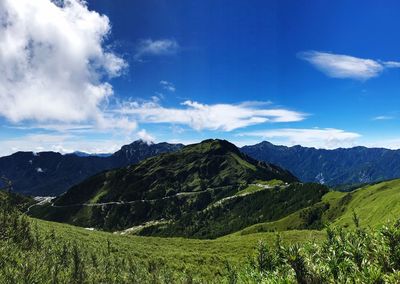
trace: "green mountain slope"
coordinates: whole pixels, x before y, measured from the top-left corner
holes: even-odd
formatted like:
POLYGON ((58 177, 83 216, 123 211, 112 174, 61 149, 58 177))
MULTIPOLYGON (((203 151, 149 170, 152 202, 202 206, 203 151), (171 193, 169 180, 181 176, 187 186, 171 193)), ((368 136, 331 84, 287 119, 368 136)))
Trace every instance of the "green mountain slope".
POLYGON ((302 209, 274 222, 266 222, 253 225, 236 233, 241 235, 259 232, 276 231, 282 231, 294 229, 323 229, 325 225, 329 224, 342 227, 354 227, 354 212, 359 217, 361 227, 378 227, 387 223, 397 221, 400 217, 400 179, 396 179, 371 185, 367 185, 352 192, 347 193, 339 192, 330 192, 323 196, 321 201, 307 208, 302 209))
MULTIPOLYGON (((184 224, 188 222, 177 222, 182 219, 193 218, 205 219, 209 211, 214 216, 221 215, 219 207, 212 205, 220 201, 235 214, 225 216, 237 220, 242 210, 251 212, 251 218, 242 218, 227 230, 211 234, 211 229, 204 233, 193 231, 189 234, 178 229, 175 235, 184 235, 208 237, 215 237, 263 220, 273 220, 289 214, 298 209, 318 202, 327 189, 322 186, 315 186, 315 194, 311 193, 314 189, 310 189, 310 194, 294 194, 298 192, 307 191, 307 186, 284 186, 275 192, 273 190, 254 192, 255 196, 236 194, 250 185, 259 181, 280 180, 284 183, 298 182, 296 178, 289 172, 275 166, 254 160, 241 153, 236 146, 224 140, 206 140, 201 143, 187 146, 179 151, 150 158, 136 165, 99 174, 70 189, 67 193, 59 197, 50 205, 33 208, 30 212, 33 216, 88 227, 94 227, 109 230, 120 230, 139 225, 143 226, 148 222, 167 224, 184 224), (270 206, 275 206, 275 214, 271 213, 270 206), (293 203, 293 206, 285 206, 286 203, 293 203)), ((227 219, 218 217, 218 223, 223 224, 227 219)))
POLYGON ((16 209, 22 212, 25 212, 31 205, 35 204, 35 200, 33 198, 22 195, 18 193, 10 192, 2 190, 0 190, 0 207, 4 207, 6 206, 10 208, 16 209))
MULTIPOLYGON (((211 204, 203 210, 189 212, 178 219, 171 222, 156 224, 145 228, 138 233, 142 235, 175 236, 180 236, 202 238, 214 238, 226 235, 230 233, 235 232, 251 224, 258 223, 263 220, 278 220, 283 217, 302 208, 315 204, 321 201, 322 196, 328 192, 328 189, 322 185, 309 183, 306 184, 296 183, 284 186, 280 186, 249 192, 237 195, 231 196, 211 204)), ((255 184, 248 187, 254 188, 255 184)))

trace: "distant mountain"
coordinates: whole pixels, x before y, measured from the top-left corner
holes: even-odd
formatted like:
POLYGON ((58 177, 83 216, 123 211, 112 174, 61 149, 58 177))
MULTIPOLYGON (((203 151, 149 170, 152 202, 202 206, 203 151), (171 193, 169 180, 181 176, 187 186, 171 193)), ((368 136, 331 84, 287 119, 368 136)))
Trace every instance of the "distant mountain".
POLYGON ((73 187, 50 204, 32 209, 31 214, 36 217, 83 226, 111 230, 119 230, 137 226, 145 229, 141 234, 198 237, 215 237, 237 230, 254 223, 279 218, 318 201, 328 189, 318 184, 310 185, 297 184, 298 179, 289 172, 271 164, 257 161, 240 152, 236 146, 224 140, 207 140, 200 143, 187 146, 176 152, 162 154, 145 160, 135 165, 100 173, 73 187), (282 187, 267 184, 271 180, 282 187))
POLYGON ((87 157, 91 156, 102 157, 108 157, 112 155, 111 153, 89 153, 78 151, 74 151, 76 152, 70 153, 80 157, 87 157))
POLYGON ((111 160, 113 160, 115 164, 119 167, 137 163, 147 158, 151 157, 156 156, 162 153, 167 153, 176 151, 180 149, 185 145, 181 144, 171 144, 164 142, 155 144, 153 143, 147 143, 141 140, 139 140, 127 145, 123 146, 120 150, 116 152, 111 156, 111 160))
POLYGON ((13 182, 13 190, 27 195, 44 196, 56 196, 64 192, 72 186, 97 173, 114 168, 118 168, 132 164, 161 153, 175 151, 184 146, 180 144, 170 144, 166 143, 150 144, 139 140, 125 146, 112 155, 86 155, 79 153, 63 155, 55 152, 41 152, 37 153, 29 152, 18 152, 9 156, 0 158, 0 176, 5 176, 13 182))
POLYGON ((255 145, 242 147, 241 151, 255 159, 263 161, 267 161, 288 169, 302 181, 323 183, 332 186, 341 186, 375 182, 400 177, 400 150, 392 150, 381 148, 369 148, 363 147, 341 148, 330 150, 310 148, 299 146, 288 147, 284 146, 277 146, 267 142, 263 142, 255 145))

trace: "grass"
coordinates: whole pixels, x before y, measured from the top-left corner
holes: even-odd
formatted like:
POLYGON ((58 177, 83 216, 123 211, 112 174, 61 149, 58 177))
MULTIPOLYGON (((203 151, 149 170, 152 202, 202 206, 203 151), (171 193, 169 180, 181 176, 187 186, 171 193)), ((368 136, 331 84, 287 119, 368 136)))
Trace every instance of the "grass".
MULTIPOLYGON (((92 231, 70 225, 39 220, 31 219, 42 235, 54 234, 58 241, 76 244, 90 254, 102 251, 110 244, 113 249, 110 256, 123 259, 128 257, 140 263, 153 263, 175 273, 182 274, 187 274, 204 281, 212 281, 224 277, 226 273, 226 262, 236 266, 245 262, 253 254, 258 241, 262 240, 272 245, 277 235, 273 233, 264 233, 245 236, 228 236, 213 240, 203 240, 176 238, 143 237, 137 236, 115 234, 99 231, 92 231)), ((299 243, 316 238, 320 241, 325 234, 317 231, 290 231, 280 234, 284 243, 299 243)))
POLYGON ((238 154, 232 153, 231 156, 235 159, 237 163, 245 168, 249 169, 253 171, 255 171, 258 169, 252 164, 251 164, 242 158, 237 155, 238 154))
MULTIPOLYGON (((336 265, 325 267, 327 260, 334 256, 329 254, 325 248, 329 246, 341 253, 344 249, 354 250, 354 256, 342 257, 336 260, 352 266, 354 274, 346 276, 347 270, 342 270, 343 277, 360 277, 365 280, 373 276, 369 273, 377 273, 376 277, 387 273, 382 265, 393 265, 383 263, 374 255, 387 252, 377 252, 372 248, 382 246, 382 241, 386 236, 373 233, 367 238, 364 232, 364 228, 378 232, 380 227, 388 222, 396 221, 400 213, 400 179, 363 187, 351 193, 331 192, 324 195, 321 201, 307 208, 295 212, 277 221, 258 224, 248 227, 241 231, 212 240, 205 240, 177 238, 143 237, 139 236, 115 234, 99 231, 92 231, 74 226, 35 219, 30 219, 37 227, 39 232, 44 235, 56 235, 58 241, 77 244, 77 246, 92 254, 105 250, 109 246, 113 247, 110 253, 113 258, 132 258, 135 262, 148 263, 155 263, 159 266, 175 273, 192 275, 194 279, 199 279, 203 282, 220 282, 227 279, 227 261, 235 270, 234 275, 238 277, 247 273, 239 271, 256 253, 256 247, 261 239, 269 248, 274 246, 278 230, 284 246, 288 246, 286 264, 275 264, 275 272, 281 274, 289 280, 297 276, 292 272, 299 267, 294 263, 292 269, 290 262, 295 257, 305 258, 306 277, 313 274, 328 279, 336 279, 335 270, 336 265), (354 234, 347 235, 338 231, 333 239, 331 230, 296 230, 307 226, 306 220, 311 216, 315 219, 308 225, 313 226, 315 222, 330 223, 336 227, 347 227, 349 231, 356 230, 354 234), (356 253, 360 250, 364 252, 364 258, 371 262, 372 266, 377 271, 357 270, 358 257, 356 253), (354 221, 355 212, 361 221, 359 228, 354 221), (303 247, 303 243, 310 241, 311 247, 303 247), (366 246, 365 240, 371 242, 374 246, 366 246), (318 255, 318 260, 314 263, 314 252, 318 255), (361 249, 353 248, 354 244, 359 244, 361 249)), ((400 236, 400 230, 393 227, 393 236, 400 236)), ((269 277, 274 274, 260 274, 261 279, 269 277)))
POLYGON ((265 187, 266 186, 267 186, 271 188, 274 187, 278 187, 283 185, 284 183, 283 181, 275 179, 268 181, 257 180, 255 183, 248 186, 244 189, 239 191, 234 195, 238 195, 249 194, 259 191, 261 191, 267 189, 269 188, 265 187))
POLYGON ((243 235, 261 232, 282 231, 297 229, 322 229, 328 224, 344 227, 354 227, 353 214, 355 211, 361 220, 361 227, 379 227, 386 223, 396 221, 400 215, 400 180, 397 179, 363 187, 352 192, 347 193, 331 191, 322 197, 322 201, 307 208, 295 212, 283 218, 273 222, 267 222, 255 224, 235 233, 237 235, 243 235), (310 212, 314 213, 312 222, 309 221, 310 212))
POLYGON ((249 194, 260 191, 265 190, 265 188, 263 187, 261 187, 257 185, 253 184, 254 185, 250 185, 245 188, 245 189, 239 191, 234 195, 240 195, 249 194))
MULTIPOLYGON (((108 240, 115 249, 114 253, 121 257, 132 256, 139 261, 155 261, 177 272, 189 272, 193 275, 202 279, 212 279, 224 275, 226 260, 235 265, 237 265, 245 261, 253 252, 259 240, 263 240, 267 243, 272 244, 276 237, 276 233, 263 233, 244 236, 228 236, 213 240, 203 240, 179 238, 144 237, 138 236, 114 234, 100 231, 90 231, 86 229, 70 225, 33 219, 43 233, 49 233, 53 231, 61 239, 67 241, 74 241, 91 251, 103 250, 108 240)), ((303 242, 311 238, 322 239, 325 233, 317 231, 288 231, 281 234, 282 239, 284 243, 292 243, 303 242)))
POLYGON ((276 186, 280 186, 284 185, 284 182, 281 180, 275 179, 271 179, 273 180, 265 181, 261 180, 257 180, 255 183, 259 184, 266 185, 273 187, 276 186))
POLYGON ((342 215, 337 218, 334 222, 335 225, 344 226, 344 227, 353 226, 352 217, 353 211, 355 211, 361 220, 361 226, 367 226, 378 227, 388 222, 392 222, 398 219, 400 215, 400 180, 398 179, 375 184, 370 186, 366 186, 348 194, 352 197, 351 198, 342 215))
MULTIPOLYGON (((316 230, 295 230, 306 226, 301 216, 303 209, 276 221, 253 225, 233 234, 213 240, 202 240, 178 238, 162 238, 119 235, 96 231, 90 231, 80 228, 63 224, 35 220, 43 230, 49 231, 54 229, 61 238, 77 240, 94 250, 101 248, 109 239, 118 250, 118 255, 131 254, 140 259, 148 260, 153 259, 166 264, 173 269, 179 271, 188 271, 203 278, 210 279, 224 273, 226 259, 237 265, 247 258, 251 253, 259 240, 263 239, 268 243, 273 241, 276 235, 275 231, 280 231, 284 241, 289 243, 306 241, 315 238, 319 240, 324 237, 325 232, 316 230)), ((395 180, 365 187, 350 193, 330 192, 324 195, 320 204, 329 204, 329 208, 320 215, 322 222, 347 227, 353 227, 353 210, 357 213, 361 221, 361 226, 379 226, 389 221, 396 220, 400 213, 400 180, 395 180)))
POLYGON ((242 236, 230 235, 214 240, 191 240, 179 238, 164 238, 125 236, 102 232, 91 231, 71 226, 26 218, 8 207, 0 209, 0 283, 73 283, 77 284, 92 283, 230 283, 394 283, 400 282, 400 223, 389 224, 379 229, 365 229, 359 226, 359 217, 353 212, 354 229, 328 228, 326 233, 319 231, 287 231, 280 234, 260 233, 242 236))

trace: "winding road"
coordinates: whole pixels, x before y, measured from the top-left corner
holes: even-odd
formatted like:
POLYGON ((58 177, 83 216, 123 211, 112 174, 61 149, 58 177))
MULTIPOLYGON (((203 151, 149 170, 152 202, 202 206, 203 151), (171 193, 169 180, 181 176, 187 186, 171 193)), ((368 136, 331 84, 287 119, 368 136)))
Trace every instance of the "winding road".
POLYGON ((36 206, 41 206, 50 203, 50 206, 56 208, 62 208, 79 207, 84 206, 93 207, 97 207, 109 205, 125 205, 132 204, 140 202, 153 202, 162 200, 166 200, 172 198, 180 196, 190 195, 194 195, 209 191, 215 190, 217 188, 209 188, 203 191, 183 192, 177 193, 174 195, 168 196, 158 199, 142 199, 130 201, 116 201, 96 203, 84 203, 78 204, 60 205, 56 205, 52 202, 56 197, 37 197, 35 198, 38 202, 28 207, 29 208, 25 211, 25 215, 29 213, 30 209, 36 206))

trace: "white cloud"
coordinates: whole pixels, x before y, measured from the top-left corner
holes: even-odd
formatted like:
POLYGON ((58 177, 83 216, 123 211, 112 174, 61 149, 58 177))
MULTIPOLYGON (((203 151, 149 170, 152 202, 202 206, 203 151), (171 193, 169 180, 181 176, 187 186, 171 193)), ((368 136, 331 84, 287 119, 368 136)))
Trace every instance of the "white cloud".
POLYGON ((400 62, 390 61, 386 62, 370 59, 359 58, 347 55, 328 53, 326 52, 310 51, 299 53, 299 57, 307 61, 327 76, 335 78, 347 78, 359 80, 367 80, 380 75, 385 68, 400 68, 400 62))
POLYGON ((381 115, 382 116, 377 116, 372 118, 372 120, 391 120, 395 118, 393 116, 381 115))
POLYGON ((304 120, 307 114, 280 108, 260 108, 260 104, 251 104, 247 103, 239 104, 217 104, 211 105, 203 104, 193 101, 184 101, 181 108, 170 108, 164 107, 155 102, 148 102, 142 103, 136 102, 132 102, 126 105, 117 111, 125 115, 130 115, 133 119, 147 123, 166 123, 186 125, 196 130, 204 130, 202 129, 229 131, 247 126, 269 122, 294 122, 304 120))
POLYGON ((161 79, 160 84, 162 87, 164 89, 171 92, 175 92, 176 90, 176 89, 173 83, 163 80, 162 81, 161 79))
POLYGON ((285 129, 280 129, 250 132, 238 134, 241 136, 250 136, 259 137, 263 139, 266 139, 276 144, 281 144, 290 146, 297 145, 320 148, 328 148, 347 147, 354 146, 357 138, 361 137, 361 135, 357 133, 344 131, 339 129, 330 128, 318 129, 320 128, 304 129, 298 129, 289 128, 285 129))
MULTIPOLYGON (((53 1, 47 0, 2 0, 0 6, 0 115, 14 123, 25 121, 35 121, 41 123, 64 123, 83 124, 87 123, 102 127, 114 125, 119 118, 106 116, 107 102, 113 94, 113 87, 107 82, 108 78, 119 76, 127 66, 126 62, 104 46, 104 42, 110 31, 109 18, 94 11, 89 11, 85 1, 77 0, 53 1)), ((127 124, 125 118, 118 125, 127 124)), ((129 127, 135 126, 130 122, 129 127)))
POLYGON ((145 39, 140 41, 137 47, 134 57, 137 60, 141 60, 141 58, 148 56, 152 56, 171 55, 176 53, 179 49, 179 45, 176 40, 170 39, 165 39, 155 40, 149 39, 145 39))
POLYGON ((151 143, 155 141, 155 138, 151 135, 144 129, 143 129, 141 130, 137 133, 137 134, 141 140, 142 140, 148 143, 151 143))
POLYGON ((44 134, 27 134, 21 137, 9 138, 0 140, 0 157, 11 154, 18 151, 31 151, 35 152, 48 151, 53 151, 63 153, 71 153, 75 151, 79 151, 89 153, 112 153, 120 149, 122 145, 129 144, 140 138, 138 134, 134 134, 126 136, 119 135, 115 136, 94 138, 88 137, 86 135, 64 134, 55 133, 51 134, 44 134))
POLYGON ((388 62, 384 62, 382 63, 386 66, 384 67, 391 68, 400 68, 400 62, 392 61, 386 61, 388 62))
POLYGON ((368 141, 365 143, 363 144, 367 147, 372 147, 377 148, 375 147, 382 148, 392 149, 395 150, 400 149, 400 139, 398 138, 395 138, 391 139, 378 139, 375 141, 368 141))
POLYGON ((118 150, 124 145, 130 144, 133 141, 140 139, 149 143, 156 142, 156 138, 144 129, 133 133, 122 133, 120 132, 112 134, 107 131, 101 133, 96 130, 95 136, 93 136, 90 130, 81 132, 73 130, 74 131, 67 131, 62 133, 55 131, 52 132, 44 131, 37 133, 35 128, 35 133, 29 133, 22 136, 0 139, 0 157, 20 151, 30 151, 34 152, 49 151, 59 152, 64 154, 79 151, 87 153, 113 153, 118 150))

